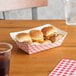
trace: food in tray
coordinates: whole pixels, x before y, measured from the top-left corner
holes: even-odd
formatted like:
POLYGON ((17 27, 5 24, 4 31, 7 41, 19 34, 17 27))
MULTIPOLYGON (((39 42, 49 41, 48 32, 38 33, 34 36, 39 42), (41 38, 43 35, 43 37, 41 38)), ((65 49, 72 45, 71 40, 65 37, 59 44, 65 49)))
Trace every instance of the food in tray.
POLYGON ((19 42, 30 42, 32 46, 33 45, 35 44, 38 45, 42 44, 42 45, 56 42, 56 41, 60 40, 63 36, 62 34, 58 34, 56 29, 53 27, 45 27, 43 28, 41 29, 43 30, 32 30, 28 33, 20 33, 16 35, 16 40, 19 42))
POLYGON ((40 31, 42 31, 45 38, 45 39, 49 39, 49 38, 57 35, 57 32, 55 28, 53 27, 45 27, 40 31))
POLYGON ((29 33, 31 37, 33 42, 40 42, 44 41, 43 33, 39 30, 31 30, 29 33))
POLYGON ((49 40, 45 40, 40 44, 49 44, 53 42, 49 40))
POLYGON ((32 42, 31 36, 27 33, 20 33, 16 35, 16 40, 19 42, 32 42))
POLYGON ((62 34, 58 34, 58 35, 51 38, 50 39, 53 43, 61 39, 63 36, 62 34))
POLYGON ((31 45, 40 45, 40 43, 38 42, 32 42, 31 45))

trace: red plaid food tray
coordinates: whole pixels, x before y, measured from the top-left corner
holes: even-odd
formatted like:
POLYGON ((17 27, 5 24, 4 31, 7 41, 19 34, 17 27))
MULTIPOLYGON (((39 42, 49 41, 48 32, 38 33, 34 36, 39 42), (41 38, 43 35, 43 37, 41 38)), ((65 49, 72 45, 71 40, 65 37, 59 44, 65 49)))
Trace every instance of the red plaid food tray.
POLYGON ((63 59, 63 60, 60 61, 60 62, 56 67, 49 75, 50 76, 76 76, 76 60, 63 59))
POLYGON ((23 50, 27 50, 25 51, 29 54, 31 54, 43 51, 47 49, 48 49, 60 46, 63 41, 63 38, 61 39, 56 43, 53 43, 41 45, 31 45, 24 42, 21 43, 17 42, 16 43, 20 49, 21 48, 23 50))
POLYGON ((34 30, 40 30, 45 27, 52 26, 54 27, 53 25, 47 24, 45 25, 31 29, 23 31, 16 32, 10 33, 11 38, 15 41, 19 48, 25 51, 26 53, 31 54, 43 51, 47 49, 48 49, 60 46, 67 35, 67 32, 61 30, 55 27, 56 29, 58 34, 61 34, 65 36, 63 37, 61 37, 63 38, 58 41, 53 43, 47 44, 41 45, 43 44, 38 45, 34 44, 34 45, 29 44, 25 42, 20 42, 20 43, 15 40, 16 35, 19 33, 29 33, 29 31, 34 30))

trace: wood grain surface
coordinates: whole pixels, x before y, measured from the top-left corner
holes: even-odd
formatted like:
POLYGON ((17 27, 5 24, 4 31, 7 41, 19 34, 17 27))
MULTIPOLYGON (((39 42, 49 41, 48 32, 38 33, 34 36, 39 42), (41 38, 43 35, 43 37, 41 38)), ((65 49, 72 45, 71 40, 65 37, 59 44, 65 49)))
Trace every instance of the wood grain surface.
POLYGON ((61 20, 54 20, 36 21, 37 20, 33 21, 2 21, 1 19, 0 24, 0 42, 6 42, 11 43, 14 47, 12 51, 11 60, 10 72, 10 76, 48 76, 48 75, 54 68, 59 62, 60 60, 65 58, 70 59, 76 60, 76 34, 75 36, 76 32, 76 26, 69 26, 65 24, 65 21, 61 20), (38 53, 36 54, 28 55, 23 51, 19 49, 18 48, 13 40, 10 38, 9 33, 12 32, 20 31, 33 28, 34 27, 40 26, 44 24, 48 24, 47 23, 51 24, 59 28, 68 32, 68 35, 61 46, 59 47, 47 50, 46 50, 43 52, 38 53))
POLYGON ((28 8, 36 7, 45 6, 47 5, 47 0, 0 0, 0 11, 5 11, 17 9, 28 8))

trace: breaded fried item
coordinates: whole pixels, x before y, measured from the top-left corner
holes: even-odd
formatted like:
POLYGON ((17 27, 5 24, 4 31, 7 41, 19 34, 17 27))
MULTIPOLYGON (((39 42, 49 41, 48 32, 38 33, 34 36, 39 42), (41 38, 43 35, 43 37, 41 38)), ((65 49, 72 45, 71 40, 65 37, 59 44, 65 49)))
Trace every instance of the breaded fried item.
POLYGON ((50 38, 50 39, 53 43, 61 39, 63 36, 62 34, 58 34, 57 36, 50 38))

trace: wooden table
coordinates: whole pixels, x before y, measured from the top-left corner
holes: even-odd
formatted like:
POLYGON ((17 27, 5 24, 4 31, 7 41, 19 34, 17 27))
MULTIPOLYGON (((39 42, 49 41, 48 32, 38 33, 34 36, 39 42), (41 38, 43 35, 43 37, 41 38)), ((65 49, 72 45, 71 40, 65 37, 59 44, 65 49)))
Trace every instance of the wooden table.
POLYGON ((44 20, 40 21, 5 21, 1 20, 0 23, 0 42, 6 42, 11 43, 14 47, 12 51, 11 62, 10 72, 10 76, 48 76, 48 75, 54 68, 59 62, 60 60, 65 58, 70 59, 71 59, 75 60, 76 58, 76 26, 69 26, 65 24, 65 21, 61 20, 46 20, 42 21, 44 20), (59 28, 68 32, 69 33, 66 39, 65 39, 63 44, 62 45, 62 46, 55 48, 47 50, 43 52, 38 53, 36 54, 28 55, 23 51, 19 49, 18 48, 15 43, 10 37, 9 34, 10 32, 14 32, 28 29, 39 26, 43 25, 46 24, 51 24, 59 28))

